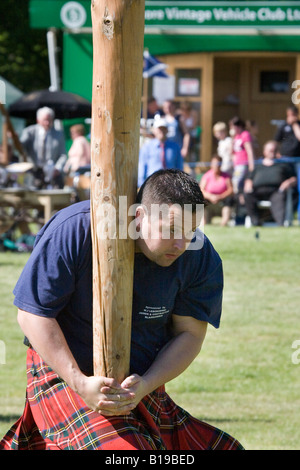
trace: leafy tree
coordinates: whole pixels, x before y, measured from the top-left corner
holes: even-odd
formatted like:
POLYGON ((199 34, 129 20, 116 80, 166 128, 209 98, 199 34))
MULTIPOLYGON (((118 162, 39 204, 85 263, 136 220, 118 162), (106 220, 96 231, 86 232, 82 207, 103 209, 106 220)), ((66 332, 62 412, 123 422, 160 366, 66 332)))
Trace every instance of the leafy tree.
POLYGON ((37 89, 48 88, 50 84, 49 71, 46 30, 32 29, 29 23, 29 0, 0 0, 0 75, 24 92, 28 92, 37 89))

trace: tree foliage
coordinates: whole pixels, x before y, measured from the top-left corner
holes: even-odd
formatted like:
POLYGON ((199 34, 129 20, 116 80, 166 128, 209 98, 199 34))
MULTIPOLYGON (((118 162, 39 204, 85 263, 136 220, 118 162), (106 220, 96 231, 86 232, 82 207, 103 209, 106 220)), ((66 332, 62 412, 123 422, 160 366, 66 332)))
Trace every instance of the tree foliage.
POLYGON ((0 75, 24 92, 28 92, 37 89, 48 88, 50 84, 48 56, 47 47, 46 30, 32 29, 29 23, 29 0, 0 0, 0 75))

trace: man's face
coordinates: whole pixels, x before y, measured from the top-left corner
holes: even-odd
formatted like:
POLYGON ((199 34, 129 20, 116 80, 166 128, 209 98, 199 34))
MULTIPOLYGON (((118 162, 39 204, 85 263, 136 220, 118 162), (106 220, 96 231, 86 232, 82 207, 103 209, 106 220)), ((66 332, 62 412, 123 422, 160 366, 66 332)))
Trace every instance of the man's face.
POLYGON ((142 208, 137 214, 137 219, 140 226, 141 237, 136 242, 138 247, 148 259, 163 267, 168 267, 185 252, 193 236, 197 226, 196 215, 188 211, 184 213, 183 209, 176 205, 172 206, 162 205, 165 207, 152 205, 151 209, 151 213, 147 214, 142 208))
POLYGON ((53 122, 52 117, 48 114, 44 114, 40 116, 38 120, 38 124, 41 125, 47 132, 52 126, 53 122))
POLYGON ((269 143, 265 145, 264 152, 264 157, 268 159, 275 159, 276 157, 277 149, 277 145, 273 143, 269 143))

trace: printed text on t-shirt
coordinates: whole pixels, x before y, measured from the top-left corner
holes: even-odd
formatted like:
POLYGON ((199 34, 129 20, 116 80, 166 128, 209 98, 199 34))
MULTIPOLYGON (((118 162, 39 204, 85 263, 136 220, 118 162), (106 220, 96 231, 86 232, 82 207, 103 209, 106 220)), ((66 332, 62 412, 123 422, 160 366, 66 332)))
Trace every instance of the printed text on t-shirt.
POLYGON ((161 306, 163 307, 157 307, 145 306, 144 309, 144 311, 140 311, 139 314, 144 316, 145 319, 155 319, 163 317, 165 314, 169 313, 169 310, 165 308, 167 307, 161 306))

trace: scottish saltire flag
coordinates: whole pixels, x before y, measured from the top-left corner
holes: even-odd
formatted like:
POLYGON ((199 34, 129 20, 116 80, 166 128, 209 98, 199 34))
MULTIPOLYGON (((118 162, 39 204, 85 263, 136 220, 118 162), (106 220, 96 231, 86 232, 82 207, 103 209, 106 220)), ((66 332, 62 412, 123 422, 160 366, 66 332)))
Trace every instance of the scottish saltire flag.
POLYGON ((147 50, 145 50, 143 55, 144 59, 143 76, 145 78, 149 78, 154 76, 167 78, 168 76, 165 72, 167 65, 161 62, 153 56, 151 56, 147 50))

